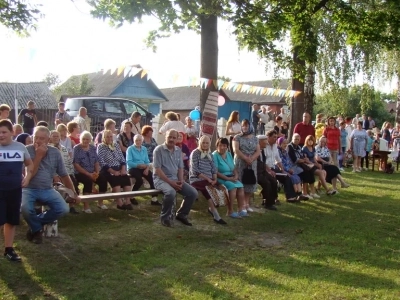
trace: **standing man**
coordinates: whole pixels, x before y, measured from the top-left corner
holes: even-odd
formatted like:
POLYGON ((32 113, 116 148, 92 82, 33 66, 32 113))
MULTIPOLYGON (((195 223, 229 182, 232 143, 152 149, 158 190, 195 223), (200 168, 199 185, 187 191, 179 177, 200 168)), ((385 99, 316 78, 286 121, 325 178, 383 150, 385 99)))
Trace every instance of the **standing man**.
POLYGON ((73 121, 77 123, 80 130, 80 132, 86 131, 90 132, 90 126, 91 120, 87 115, 87 109, 84 107, 80 107, 79 111, 78 116, 75 117, 73 121))
POLYGON ((120 131, 122 134, 124 126, 126 121, 131 121, 133 125, 131 130, 134 135, 139 134, 141 134, 141 127, 140 123, 141 119, 141 115, 138 111, 134 111, 132 114, 130 119, 127 119, 122 122, 120 131))
POLYGON ((357 113, 354 119, 353 117, 352 124, 354 128, 356 128, 358 123, 360 120, 360 115, 358 114, 357 113))
POLYGON ((376 127, 375 121, 373 120, 371 116, 368 116, 369 125, 369 129, 374 129, 372 128, 376 127))
POLYGON ((55 116, 55 125, 61 124, 61 123, 66 125, 70 120, 71 118, 67 112, 65 110, 65 103, 61 102, 59 102, 58 107, 59 109, 55 116))
POLYGON ((282 107, 280 108, 280 112, 279 116, 282 117, 282 122, 290 123, 289 122, 288 114, 286 114, 285 109, 286 108, 282 107))
POLYGON ((293 134, 294 133, 298 133, 300 136, 300 141, 299 145, 302 147, 304 145, 305 139, 308 135, 313 135, 311 136, 315 137, 315 129, 310 122, 311 118, 310 114, 308 112, 304 112, 306 113, 303 113, 303 122, 300 122, 295 125, 293 134))
POLYGON ((259 120, 260 122, 260 116, 258 110, 259 112, 259 105, 257 104, 253 104, 252 107, 251 121, 254 129, 255 134, 257 134, 258 131, 257 131, 259 120))
POLYGON ((259 113, 260 119, 260 134, 265 134, 265 126, 269 121, 269 114, 268 114, 266 106, 262 105, 264 106, 261 106, 261 112, 259 113))
POLYGON ((183 176, 183 170, 184 168, 181 149, 175 145, 178 138, 178 131, 171 129, 166 132, 165 143, 156 147, 153 153, 153 164, 154 172, 153 176, 155 188, 161 190, 164 194, 161 212, 161 225, 168 227, 173 227, 173 211, 176 195, 176 193, 180 193, 184 198, 180 208, 176 211, 176 219, 185 225, 192 226, 192 225, 187 218, 194 201, 198 196, 197 190, 185 182, 183 176))
MULTIPOLYGON (((34 131, 33 138, 34 144, 26 147, 30 156, 33 160, 33 171, 32 178, 29 183, 22 191, 22 205, 21 209, 23 217, 28 224, 29 228, 26 235, 28 240, 36 244, 42 244, 42 229, 43 225, 51 223, 59 218, 69 212, 69 206, 59 193, 53 187, 53 176, 57 174, 65 186, 74 192, 74 186, 66 170, 60 151, 56 148, 48 145, 50 136, 50 132, 48 128, 41 126, 37 126, 34 131), (35 202, 38 200, 50 208, 47 211, 37 215, 35 209, 35 202)), ((75 203, 79 203, 80 199, 76 193, 74 195, 75 203)))
POLYGON ((13 127, 11 121, 4 119, 0 121, 0 226, 4 226, 4 237, 5 245, 4 256, 11 261, 22 261, 13 248, 13 244, 16 225, 19 225, 20 215, 22 188, 27 186, 32 176, 33 166, 30 156, 25 146, 18 142, 12 141, 13 131, 13 127), (23 164, 25 164, 26 176, 22 176, 22 172, 23 164))
POLYGON ((18 117, 18 123, 20 123, 22 118, 23 120, 23 126, 24 132, 29 134, 30 135, 34 134, 33 133, 33 128, 36 126, 37 122, 37 118, 35 108, 35 104, 32 100, 27 103, 27 108, 21 110, 21 111, 18 117))
POLYGON ((364 113, 362 116, 363 121, 362 119, 362 128, 365 130, 369 130, 370 128, 369 120, 368 119, 366 115, 364 113))
POLYGON ((9 117, 10 111, 11 109, 9 108, 11 107, 6 104, 1 104, 0 107, 0 120, 4 119, 8 119, 9 117))

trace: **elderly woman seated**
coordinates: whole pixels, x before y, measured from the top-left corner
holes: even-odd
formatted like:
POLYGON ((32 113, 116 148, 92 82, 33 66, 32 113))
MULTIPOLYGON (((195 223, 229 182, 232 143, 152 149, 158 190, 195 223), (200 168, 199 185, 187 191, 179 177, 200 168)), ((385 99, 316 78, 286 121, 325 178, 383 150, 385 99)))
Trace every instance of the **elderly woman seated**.
MULTIPOLYGON (((326 191, 327 195, 333 195, 337 193, 335 190, 331 189, 328 188, 325 178, 326 178, 326 171, 323 169, 321 164, 317 162, 315 155, 316 151, 315 150, 315 140, 314 136, 310 135, 308 135, 305 140, 305 144, 302 149, 302 152, 305 158, 305 162, 309 167, 311 172, 316 176, 318 176, 319 180, 319 181, 326 191)), ((310 196, 314 198, 320 198, 319 194, 314 193, 310 195, 310 196)))
MULTIPOLYGON (((133 187, 132 186, 132 191, 138 191, 143 184, 143 177, 147 180, 149 184, 151 189, 155 189, 153 181, 153 175, 149 168, 150 162, 148 156, 147 148, 142 145, 143 141, 143 136, 139 134, 134 136, 134 145, 128 147, 127 152, 127 163, 130 176, 135 179, 135 183, 133 187)), ((158 202, 158 197, 152 197, 151 205, 156 205, 161 206, 161 203, 158 202)))
POLYGON ((227 224, 220 216, 206 188, 208 185, 215 186, 217 183, 217 170, 214 164, 213 158, 210 153, 210 146, 211 142, 209 136, 202 136, 199 141, 199 146, 191 153, 190 158, 189 180, 191 185, 203 194, 208 201, 209 206, 208 211, 213 217, 214 222, 223 225, 227 224))
MULTIPOLYGON (((80 135, 80 143, 73 148, 73 163, 75 170, 75 177, 78 183, 82 183, 84 187, 83 188, 83 195, 88 195, 94 192, 93 184, 97 184, 99 187, 98 192, 103 193, 107 192, 107 181, 103 174, 100 174, 100 167, 98 157, 96 152, 96 148, 90 144, 93 138, 89 131, 83 131, 80 135)), ((84 202, 84 213, 92 213, 88 202, 84 202)), ((103 200, 98 200, 98 207, 102 209, 107 209, 107 206, 103 204, 103 200)))
POLYGON ((239 175, 234 163, 233 158, 229 150, 229 142, 227 138, 219 138, 216 143, 217 150, 213 152, 213 157, 215 165, 217 169, 217 179, 219 183, 224 185, 228 189, 229 195, 229 199, 227 205, 227 215, 232 218, 240 218, 239 213, 233 211, 233 201, 237 198, 238 208, 239 211, 243 210, 244 206, 244 191, 243 184, 239 180, 239 175))
POLYGON ((298 166, 292 162, 287 151, 287 147, 288 143, 285 137, 280 137, 277 141, 279 154, 282 161, 282 165, 284 169, 284 171, 288 173, 290 177, 292 183, 296 194, 299 196, 299 200, 304 199, 302 200, 306 200, 301 196, 302 192, 301 179, 299 175, 299 174, 303 173, 303 169, 298 166))
MULTIPOLYGON (((127 175, 126 162, 121 150, 119 144, 114 142, 113 132, 110 130, 104 130, 102 137, 102 143, 98 145, 97 152, 101 169, 101 174, 104 174, 105 178, 112 188, 112 192, 120 192, 122 187, 124 192, 131 190, 131 185, 129 177, 127 175)), ((117 208, 123 210, 133 210, 131 203, 128 203, 129 199, 125 199, 125 205, 122 201, 124 200, 120 199, 116 199, 117 204, 117 208)))
POLYGON ((318 144, 315 148, 316 154, 316 160, 321 164, 323 168, 326 172, 326 176, 325 180, 332 185, 333 189, 337 192, 337 179, 341 184, 342 189, 351 186, 345 182, 342 177, 339 169, 334 163, 332 159, 331 154, 327 146, 327 140, 325 136, 322 136, 319 140, 318 144))

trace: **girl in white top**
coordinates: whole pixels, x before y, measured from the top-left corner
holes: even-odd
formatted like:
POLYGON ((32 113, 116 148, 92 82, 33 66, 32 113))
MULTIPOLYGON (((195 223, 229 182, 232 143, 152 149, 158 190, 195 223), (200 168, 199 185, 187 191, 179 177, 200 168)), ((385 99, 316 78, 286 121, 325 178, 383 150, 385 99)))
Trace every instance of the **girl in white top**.
POLYGON ((72 143, 71 139, 67 136, 67 127, 63 123, 59 123, 61 124, 57 125, 56 131, 59 132, 60 136, 60 144, 66 148, 67 149, 70 156, 72 159, 73 154, 73 150, 72 143))
POLYGON ((232 112, 227 122, 227 124, 225 134, 227 136, 229 136, 229 140, 230 146, 229 146, 232 156, 234 155, 232 144, 233 137, 238 134, 241 133, 241 128, 242 130, 241 124, 239 120, 239 112, 237 111, 232 111, 232 112))

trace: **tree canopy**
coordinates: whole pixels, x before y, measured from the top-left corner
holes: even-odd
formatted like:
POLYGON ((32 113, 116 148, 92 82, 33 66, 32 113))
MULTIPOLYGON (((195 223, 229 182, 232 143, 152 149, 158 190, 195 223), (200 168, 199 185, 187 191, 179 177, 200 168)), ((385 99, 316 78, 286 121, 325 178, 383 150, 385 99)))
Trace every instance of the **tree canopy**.
POLYGON ((39 6, 32 5, 23 0, 0 0, 0 23, 6 27, 18 33, 27 35, 29 30, 33 28, 34 29, 36 28, 35 24, 39 17, 41 16, 40 11, 38 8, 39 6))

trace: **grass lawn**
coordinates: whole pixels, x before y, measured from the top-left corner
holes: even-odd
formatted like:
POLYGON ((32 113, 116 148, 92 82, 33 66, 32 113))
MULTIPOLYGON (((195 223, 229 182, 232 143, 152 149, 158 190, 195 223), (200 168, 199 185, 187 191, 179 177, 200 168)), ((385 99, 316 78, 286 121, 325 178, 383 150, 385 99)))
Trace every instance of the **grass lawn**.
MULTIPOLYGON (((379 172, 348 173, 343 175, 352 186, 336 195, 297 204, 282 203, 278 212, 262 211, 252 213, 250 218, 239 220, 226 219, 228 226, 215 225, 206 210, 207 204, 202 198, 194 204, 190 217, 194 226, 190 227, 175 223, 175 228, 162 227, 158 219, 159 208, 148 204, 151 199, 139 199, 140 205, 130 212, 117 211, 114 204, 109 211, 101 211, 92 205, 93 214, 68 215, 59 222, 60 238, 45 238, 43 245, 33 245, 24 238, 27 227, 25 223, 17 228, 16 249, 23 259, 23 263, 11 263, 4 259, 0 259, 0 299, 297 299, 400 299, 400 195, 399 190, 400 174, 387 175, 379 172)), ((254 198, 258 204, 262 201, 258 195, 254 198)), ((221 215, 225 214, 225 208, 219 208, 221 215)))

